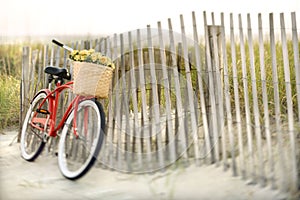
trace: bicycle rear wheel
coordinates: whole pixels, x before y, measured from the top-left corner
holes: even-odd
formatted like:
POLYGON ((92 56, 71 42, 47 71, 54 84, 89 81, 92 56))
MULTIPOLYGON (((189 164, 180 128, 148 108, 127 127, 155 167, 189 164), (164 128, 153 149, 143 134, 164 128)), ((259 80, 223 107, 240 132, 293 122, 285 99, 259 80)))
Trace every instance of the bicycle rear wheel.
POLYGON ((73 110, 67 119, 63 128, 59 144, 58 161, 60 170, 63 175, 67 178, 73 180, 81 177, 88 172, 94 163, 99 153, 103 140, 104 136, 105 120, 105 115, 102 107, 100 103, 93 99, 91 100, 85 100, 79 103, 76 115, 76 122, 78 137, 75 136, 74 131, 73 123, 75 110, 73 110))
MULTIPOLYGON (((21 154, 24 159, 28 161, 34 161, 42 151, 45 145, 45 143, 43 139, 44 135, 44 132, 36 128, 31 125, 33 116, 40 119, 45 119, 44 121, 46 121, 46 115, 45 114, 37 113, 36 111, 40 106, 42 102, 46 97, 47 96, 45 92, 40 92, 35 96, 30 105, 23 123, 21 134, 20 147, 21 145, 21 154)), ((41 108, 44 109, 48 110, 48 102, 46 101, 41 108)), ((35 123, 35 125, 41 127, 39 128, 44 129, 44 124, 40 123, 35 123)))

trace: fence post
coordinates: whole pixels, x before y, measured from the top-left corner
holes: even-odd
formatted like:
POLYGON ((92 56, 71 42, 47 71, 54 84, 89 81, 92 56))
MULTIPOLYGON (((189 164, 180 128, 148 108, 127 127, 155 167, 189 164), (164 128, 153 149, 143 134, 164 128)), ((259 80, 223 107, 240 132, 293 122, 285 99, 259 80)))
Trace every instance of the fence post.
MULTIPOLYGON (((221 26, 211 25, 207 25, 206 18, 206 14, 204 17, 205 22, 206 42, 206 59, 207 83, 208 85, 206 93, 207 111, 208 124, 209 128, 210 142, 214 151, 212 151, 212 161, 216 163, 217 167, 219 164, 220 157, 219 142, 219 132, 222 136, 224 131, 222 127, 223 121, 223 100, 222 94, 219 64, 219 53, 217 49, 219 45, 218 43, 220 42, 221 26)), ((227 152, 223 150, 223 154, 227 152)), ((226 139, 223 136, 222 140, 226 139)))
POLYGON ((25 118, 26 110, 26 105, 28 105, 28 102, 29 100, 25 98, 25 94, 28 94, 30 77, 29 74, 30 61, 31 51, 30 47, 26 46, 28 47, 23 47, 22 60, 22 71, 21 80, 20 93, 21 91, 20 98, 20 127, 18 137, 18 142, 20 142, 21 132, 23 119, 25 118))

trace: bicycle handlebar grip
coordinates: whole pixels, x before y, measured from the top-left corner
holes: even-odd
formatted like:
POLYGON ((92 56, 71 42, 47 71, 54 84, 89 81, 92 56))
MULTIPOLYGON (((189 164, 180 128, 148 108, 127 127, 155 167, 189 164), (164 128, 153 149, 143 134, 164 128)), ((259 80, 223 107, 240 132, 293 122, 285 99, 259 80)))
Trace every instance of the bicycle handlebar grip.
POLYGON ((61 47, 65 46, 60 42, 54 39, 53 38, 52 42, 57 45, 61 47))

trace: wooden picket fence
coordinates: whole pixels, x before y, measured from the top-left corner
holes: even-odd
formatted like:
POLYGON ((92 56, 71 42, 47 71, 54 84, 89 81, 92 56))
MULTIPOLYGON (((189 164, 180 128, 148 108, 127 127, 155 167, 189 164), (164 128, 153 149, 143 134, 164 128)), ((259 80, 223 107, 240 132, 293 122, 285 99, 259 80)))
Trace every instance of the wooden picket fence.
MULTIPOLYGON (((300 187, 300 87, 299 32, 296 21, 296 13, 291 13, 291 28, 286 28, 284 14, 279 15, 280 29, 276 27, 273 13, 268 15, 267 26, 264 26, 261 13, 254 21, 248 14, 246 18, 246 29, 241 15, 235 20, 233 13, 227 18, 222 13, 218 25, 214 13, 212 13, 210 23, 205 12, 199 18, 192 12, 192 36, 187 35, 183 15, 180 16, 180 29, 177 33, 170 18, 167 29, 163 29, 160 21, 155 28, 149 26, 145 29, 140 29, 103 38, 73 42, 69 45, 75 49, 93 48, 111 57, 116 65, 109 98, 100 100, 104 106, 106 114, 106 134, 104 146, 99 157, 98 166, 124 172, 137 173, 146 173, 164 170, 168 167, 185 166, 192 164, 199 166, 210 164, 221 166, 226 170, 231 170, 233 175, 263 186, 271 186, 285 192, 296 193, 300 187), (201 23, 195 22, 200 18, 201 23), (229 24, 225 24, 227 19, 229 24)), ((53 65, 67 68, 72 72, 67 52, 53 45, 45 45, 43 49, 33 50, 29 47, 23 47, 23 66, 21 97, 21 118, 23 119, 30 99, 41 88, 47 85, 43 70, 46 65, 53 65)), ((51 142, 49 149, 55 148, 51 142)), ((62 98, 61 103, 68 102, 62 98)))

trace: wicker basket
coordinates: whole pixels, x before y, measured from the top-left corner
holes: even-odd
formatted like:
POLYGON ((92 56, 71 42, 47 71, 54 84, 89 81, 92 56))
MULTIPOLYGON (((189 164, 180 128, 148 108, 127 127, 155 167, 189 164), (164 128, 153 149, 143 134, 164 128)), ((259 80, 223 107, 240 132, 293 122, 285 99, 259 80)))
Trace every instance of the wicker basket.
POLYGON ((111 84, 111 81, 113 73, 113 69, 109 67, 101 65, 91 63, 79 62, 74 62, 72 63, 73 69, 73 73, 74 83, 73 92, 76 94, 84 96, 93 96, 103 98, 108 98, 109 89, 111 84))

